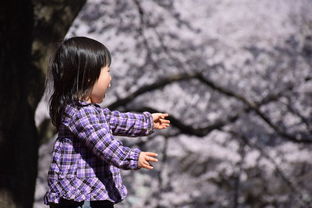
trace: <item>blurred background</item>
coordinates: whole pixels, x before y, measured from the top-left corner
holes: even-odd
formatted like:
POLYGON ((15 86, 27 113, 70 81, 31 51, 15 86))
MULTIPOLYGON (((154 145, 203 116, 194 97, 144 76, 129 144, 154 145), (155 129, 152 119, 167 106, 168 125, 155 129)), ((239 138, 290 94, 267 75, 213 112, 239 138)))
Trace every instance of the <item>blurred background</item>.
POLYGON ((24 1, 25 6, 7 6, 7 15, 17 14, 8 21, 3 14, 0 18, 4 25, 0 37, 1 45, 5 46, 1 51, 1 99, 0 144, 1 164, 0 207, 25 207, 44 208, 43 197, 47 189, 46 179, 56 132, 51 124, 48 113, 48 93, 44 92, 44 82, 50 55, 54 51, 56 43, 65 37, 84 36, 96 39, 108 47, 112 54, 112 85, 102 105, 113 110, 139 112, 145 111, 170 113, 171 129, 156 132, 149 137, 135 138, 117 137, 127 146, 138 147, 144 151, 158 152, 160 160, 153 171, 122 171, 129 194, 126 200, 116 206, 131 208, 172 208, 204 207, 215 208, 305 208, 312 207, 312 62, 312 0, 262 0, 186 0, 182 1, 164 0, 114 0, 41 1, 24 1), (6 40, 18 40, 13 43, 6 40))

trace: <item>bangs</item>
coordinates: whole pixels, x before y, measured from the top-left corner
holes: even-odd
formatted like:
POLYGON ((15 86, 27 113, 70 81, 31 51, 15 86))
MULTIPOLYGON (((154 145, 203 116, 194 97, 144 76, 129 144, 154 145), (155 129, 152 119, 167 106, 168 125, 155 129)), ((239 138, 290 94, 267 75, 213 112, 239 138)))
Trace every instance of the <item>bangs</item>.
POLYGON ((103 49, 102 52, 101 50, 102 54, 100 62, 100 65, 103 67, 107 66, 110 67, 112 59, 111 60, 111 55, 108 49, 103 45, 103 49))

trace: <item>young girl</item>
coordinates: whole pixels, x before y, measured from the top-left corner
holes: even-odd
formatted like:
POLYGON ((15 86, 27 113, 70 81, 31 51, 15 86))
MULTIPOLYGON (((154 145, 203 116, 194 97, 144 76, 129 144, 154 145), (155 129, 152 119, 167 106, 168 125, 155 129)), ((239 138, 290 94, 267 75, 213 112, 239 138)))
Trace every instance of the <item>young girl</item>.
POLYGON ((95 40, 84 37, 74 37, 64 41, 56 51, 51 67, 54 91, 50 101, 50 113, 52 121, 58 131, 58 137, 54 145, 52 160, 48 174, 48 190, 43 201, 52 208, 87 207, 113 207, 115 203, 122 201, 127 196, 127 190, 122 181, 119 169, 129 169, 134 170, 142 168, 153 169, 150 162, 157 162, 157 153, 142 152, 138 149, 126 147, 112 135, 132 136, 130 137, 150 135, 154 129, 164 129, 168 127, 170 122, 166 118, 168 114, 145 112, 141 114, 117 112, 97 105, 103 101, 106 91, 110 86, 111 77, 109 71, 111 60, 110 52, 104 45, 95 40))

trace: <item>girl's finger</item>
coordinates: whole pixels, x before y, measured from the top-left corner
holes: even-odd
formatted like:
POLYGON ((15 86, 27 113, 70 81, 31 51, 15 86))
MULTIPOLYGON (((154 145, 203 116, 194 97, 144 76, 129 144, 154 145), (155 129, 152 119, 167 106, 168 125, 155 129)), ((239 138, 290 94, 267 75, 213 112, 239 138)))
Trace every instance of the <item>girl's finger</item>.
POLYGON ((146 160, 149 161, 154 162, 158 162, 158 159, 151 157, 146 157, 146 160))
POLYGON ((170 123, 170 120, 165 119, 161 119, 159 120, 163 123, 170 123))
POLYGON ((153 167, 149 165, 146 165, 144 164, 143 168, 151 170, 152 168, 153 170, 153 167))
POLYGON ((170 126, 167 125, 163 125, 159 126, 156 126, 153 128, 161 130, 166 128, 170 126))
POLYGON ((145 161, 144 160, 143 165, 147 166, 151 166, 149 162, 145 161))
POLYGON ((145 155, 153 157, 157 157, 159 155, 157 153, 149 152, 145 152, 145 155))

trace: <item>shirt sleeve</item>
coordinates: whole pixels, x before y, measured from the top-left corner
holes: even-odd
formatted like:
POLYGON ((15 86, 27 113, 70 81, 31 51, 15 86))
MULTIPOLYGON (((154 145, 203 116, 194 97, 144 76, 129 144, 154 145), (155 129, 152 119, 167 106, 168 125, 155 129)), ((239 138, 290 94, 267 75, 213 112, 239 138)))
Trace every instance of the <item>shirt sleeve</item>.
POLYGON ((118 111, 110 111, 110 110, 106 108, 102 110, 106 118, 114 135, 123 136, 145 136, 149 135, 153 133, 153 118, 150 112, 144 112, 140 114, 138 113, 132 113, 128 112, 126 113, 122 113, 118 111))
POLYGON ((71 130, 82 142, 89 149, 98 157, 104 161, 119 168, 124 169, 138 169, 138 163, 139 155, 141 151, 135 148, 133 149, 123 146, 121 142, 115 139, 114 138, 111 133, 108 124, 103 116, 94 109, 86 108, 85 110, 84 107, 82 111, 81 108, 77 113, 69 126, 71 130))

